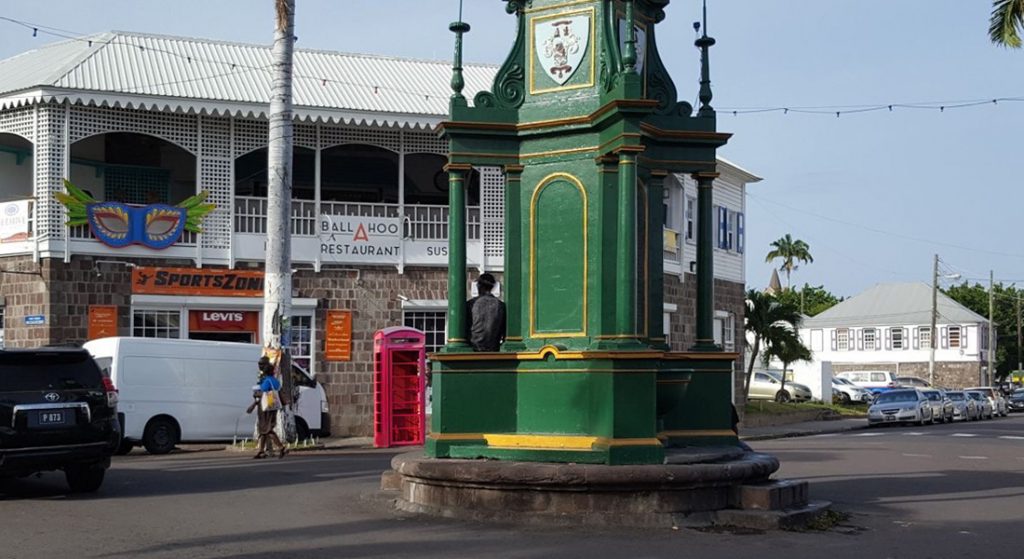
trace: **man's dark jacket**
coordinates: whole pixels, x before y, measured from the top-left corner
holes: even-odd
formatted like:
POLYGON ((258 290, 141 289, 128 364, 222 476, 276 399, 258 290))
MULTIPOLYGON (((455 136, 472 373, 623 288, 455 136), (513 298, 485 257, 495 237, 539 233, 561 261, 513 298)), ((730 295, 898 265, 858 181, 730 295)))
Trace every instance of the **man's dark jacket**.
POLYGON ((467 337, 471 346, 477 351, 485 351, 489 352, 498 351, 506 333, 506 311, 505 304, 490 293, 486 293, 467 301, 467 326, 468 330, 467 337))

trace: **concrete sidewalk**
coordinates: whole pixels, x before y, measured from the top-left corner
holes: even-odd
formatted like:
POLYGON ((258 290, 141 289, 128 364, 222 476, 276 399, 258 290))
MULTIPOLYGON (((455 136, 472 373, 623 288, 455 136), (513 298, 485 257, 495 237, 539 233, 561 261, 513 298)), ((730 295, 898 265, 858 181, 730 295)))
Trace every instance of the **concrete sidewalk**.
POLYGON ((866 418, 850 418, 831 420, 818 420, 763 427, 740 428, 740 440, 751 441, 806 436, 829 433, 835 433, 867 428, 868 424, 866 418))

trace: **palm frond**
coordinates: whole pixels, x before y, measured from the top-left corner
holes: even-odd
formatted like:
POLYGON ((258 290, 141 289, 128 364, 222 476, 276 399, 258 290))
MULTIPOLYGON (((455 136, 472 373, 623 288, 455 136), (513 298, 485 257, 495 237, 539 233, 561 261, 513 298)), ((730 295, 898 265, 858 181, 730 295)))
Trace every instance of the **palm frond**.
POLYGON ((992 42, 998 45, 1011 48, 1021 48, 1022 44, 1020 33, 1024 28, 1024 0, 994 0, 990 21, 989 35, 992 42))

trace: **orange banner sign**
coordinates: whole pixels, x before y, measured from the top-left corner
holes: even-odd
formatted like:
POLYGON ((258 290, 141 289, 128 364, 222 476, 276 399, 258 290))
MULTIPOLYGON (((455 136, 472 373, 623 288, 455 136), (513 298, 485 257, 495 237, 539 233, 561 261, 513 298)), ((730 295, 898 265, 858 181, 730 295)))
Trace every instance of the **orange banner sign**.
POLYGON ((325 333, 325 360, 330 361, 350 361, 352 352, 352 312, 345 310, 327 310, 325 333))
POLYGON ((117 314, 118 310, 117 306, 97 305, 90 305, 88 311, 88 339, 92 340, 101 338, 118 336, 118 318, 117 314))
POLYGON ((187 268, 134 267, 132 271, 132 293, 137 294, 219 296, 248 297, 262 297, 264 293, 264 272, 255 270, 201 269, 187 268))

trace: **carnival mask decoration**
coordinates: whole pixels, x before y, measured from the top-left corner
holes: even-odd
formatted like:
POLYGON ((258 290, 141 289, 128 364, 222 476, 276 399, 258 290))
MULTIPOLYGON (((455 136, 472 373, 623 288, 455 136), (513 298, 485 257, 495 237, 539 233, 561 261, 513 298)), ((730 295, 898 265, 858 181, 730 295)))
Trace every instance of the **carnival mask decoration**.
POLYGON ((56 193, 54 197, 67 208, 68 217, 67 226, 77 226, 88 225, 96 238, 110 247, 119 248, 134 244, 138 244, 155 249, 164 249, 176 242, 184 230, 200 233, 199 222, 217 206, 205 202, 209 192, 204 191, 183 201, 176 206, 154 204, 140 207, 118 202, 99 202, 65 179, 63 183, 68 193, 56 193))

